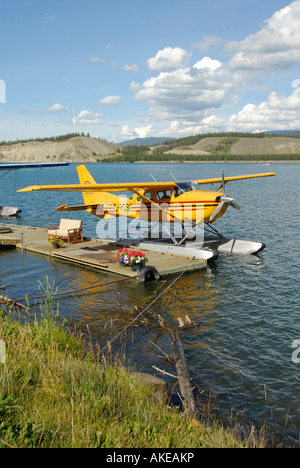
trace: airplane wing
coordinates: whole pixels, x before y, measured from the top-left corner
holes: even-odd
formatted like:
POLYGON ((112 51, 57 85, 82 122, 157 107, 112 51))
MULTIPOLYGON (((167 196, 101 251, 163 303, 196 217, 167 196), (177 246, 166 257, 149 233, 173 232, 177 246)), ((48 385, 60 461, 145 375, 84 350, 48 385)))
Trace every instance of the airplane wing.
POLYGON ((69 163, 62 162, 60 163, 38 163, 8 164, 0 164, 0 171, 6 171, 23 169, 30 168, 35 168, 52 167, 69 166, 69 163))
MULTIPOLYGON (((277 174, 275 173, 269 172, 271 173, 254 174, 250 175, 227 177, 224 178, 225 183, 229 182, 230 181, 235 181, 249 179, 255 178, 266 177, 274 176, 277 174)), ((222 183, 223 181, 222 177, 218 178, 204 179, 197 180, 195 182, 199 185, 205 184, 209 184, 222 183)))
MULTIPOLYGON (((39 185, 31 186, 18 190, 18 192, 45 191, 75 192, 113 192, 130 191, 135 193, 141 190, 149 191, 154 190, 167 190, 176 187, 179 182, 174 182, 170 182, 162 183, 158 182, 142 183, 128 183, 96 184, 81 184, 59 185, 49 185, 41 186, 39 185)), ((262 177, 267 177, 277 175, 274 173, 263 173, 265 174, 247 175, 243 176, 225 177, 224 179, 225 183, 232 181, 262 177)), ((223 179, 221 178, 212 178, 208 179, 195 180, 195 182, 200 185, 205 184, 209 184, 222 183, 223 179)))
POLYGON ((112 192, 129 191, 133 192, 141 190, 167 190, 176 186, 176 182, 160 183, 156 183, 127 183, 115 184, 117 183, 109 184, 88 184, 84 185, 80 184, 68 185, 57 185, 37 186, 33 186, 27 187, 17 191, 19 192, 40 191, 38 190, 49 191, 76 192, 112 192))

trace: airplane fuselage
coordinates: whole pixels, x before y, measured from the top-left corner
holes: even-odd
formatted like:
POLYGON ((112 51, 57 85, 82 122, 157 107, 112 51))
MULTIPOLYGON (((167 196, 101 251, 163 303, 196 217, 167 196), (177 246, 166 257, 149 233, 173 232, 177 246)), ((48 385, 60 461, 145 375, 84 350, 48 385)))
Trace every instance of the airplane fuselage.
MULTIPOLYGON (((134 219, 139 219, 151 222, 166 222, 191 223, 208 222, 215 210, 221 202, 221 194, 218 192, 199 190, 188 191, 180 195, 174 189, 168 190, 155 191, 146 193, 142 191, 133 195, 133 197, 129 198, 106 193, 106 200, 103 204, 103 192, 99 198, 99 206, 93 205, 89 211, 100 218, 109 218, 123 216, 134 219)), ((222 209, 215 220, 223 215, 229 206, 225 205, 222 209)))

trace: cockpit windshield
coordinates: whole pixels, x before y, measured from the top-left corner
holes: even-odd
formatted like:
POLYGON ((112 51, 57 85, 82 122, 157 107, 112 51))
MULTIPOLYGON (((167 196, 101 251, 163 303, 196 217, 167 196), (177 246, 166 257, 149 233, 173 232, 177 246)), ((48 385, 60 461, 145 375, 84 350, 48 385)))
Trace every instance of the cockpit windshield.
POLYGON ((192 181, 190 182, 176 182, 176 186, 174 189, 174 193, 176 198, 184 193, 192 191, 197 190, 197 183, 192 181))

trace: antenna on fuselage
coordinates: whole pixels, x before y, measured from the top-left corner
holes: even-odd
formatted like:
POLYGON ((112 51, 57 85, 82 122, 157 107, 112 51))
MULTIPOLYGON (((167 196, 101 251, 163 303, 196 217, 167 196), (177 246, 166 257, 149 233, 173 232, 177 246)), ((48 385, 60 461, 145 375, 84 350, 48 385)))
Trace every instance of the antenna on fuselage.
POLYGON ((225 194, 225 178, 224 171, 222 168, 221 172, 222 184, 222 189, 225 194))
POLYGON ((171 171, 170 174, 174 180, 176 183, 177 181, 177 180, 171 171))
POLYGON ((155 182, 158 183, 157 181, 151 173, 150 174, 150 175, 155 182))

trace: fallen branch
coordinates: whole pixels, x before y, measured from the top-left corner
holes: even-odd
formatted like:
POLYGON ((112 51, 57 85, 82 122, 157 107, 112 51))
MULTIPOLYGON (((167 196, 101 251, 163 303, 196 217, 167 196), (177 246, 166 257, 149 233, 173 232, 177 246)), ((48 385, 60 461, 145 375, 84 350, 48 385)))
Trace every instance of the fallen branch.
POLYGON ((172 374, 167 372, 164 370, 162 370, 157 367, 153 365, 152 368, 159 372, 163 374, 171 377, 177 380, 178 380, 178 377, 172 374))
POLYGON ((190 383, 190 378, 183 347, 179 335, 178 330, 170 332, 172 340, 172 346, 175 357, 176 362, 175 363, 181 395, 184 408, 186 412, 190 418, 195 418, 196 414, 196 406, 192 387, 190 383))
POLYGON ((13 305, 19 308, 26 309, 26 306, 23 305, 14 300, 12 300, 6 297, 2 296, 0 296, 0 300, 2 303, 6 303, 10 305, 13 305))

